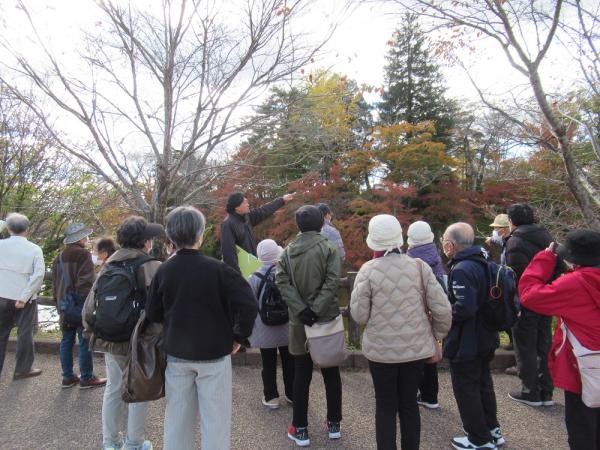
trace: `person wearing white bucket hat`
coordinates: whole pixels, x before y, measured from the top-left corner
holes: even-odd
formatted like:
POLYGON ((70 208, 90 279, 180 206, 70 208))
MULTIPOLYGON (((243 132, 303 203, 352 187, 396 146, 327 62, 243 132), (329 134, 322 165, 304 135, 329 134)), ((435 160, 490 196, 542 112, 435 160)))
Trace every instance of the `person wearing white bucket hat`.
POLYGON ((363 353, 368 360, 375 392, 376 408, 376 440, 378 449, 396 449, 396 417, 400 418, 401 442, 403 450, 414 450, 420 447, 420 417, 417 402, 417 392, 423 369, 424 362, 435 354, 437 343, 432 335, 432 328, 436 339, 444 338, 451 326, 451 308, 445 293, 428 264, 403 254, 400 249, 403 243, 402 228, 398 220, 393 216, 385 214, 373 217, 369 223, 366 243, 374 252, 374 258, 363 265, 357 275, 351 296, 350 307, 352 316, 357 323, 366 325, 362 340, 363 353), (431 326, 428 317, 428 310, 432 319, 431 326))
MULTIPOLYGON (((407 252, 408 256, 421 259, 431 267, 438 281, 444 290, 446 290, 446 283, 443 265, 438 249, 434 243, 434 235, 429 224, 424 221, 415 221, 409 227, 407 233, 408 237, 407 241, 409 246, 407 252)), ((430 409, 436 409, 439 407, 438 398, 439 385, 438 380, 437 363, 427 363, 424 367, 424 371, 419 387, 418 404, 430 409)))
POLYGON ((383 252, 387 253, 400 248, 404 242, 402 232, 402 228, 399 222, 394 216, 386 214, 382 214, 373 217, 370 221, 368 227, 368 235, 366 239, 366 242, 370 249, 374 250, 376 252, 383 252))
MULTIPOLYGON (((86 247, 88 237, 93 230, 82 223, 72 223, 65 229, 63 242, 66 246, 53 261, 52 272, 53 297, 59 311, 68 294, 74 296, 82 306, 91 289, 95 279, 95 271, 91 253, 86 247)), ((83 327, 81 321, 71 322, 66 319, 66 314, 61 311, 59 320, 62 333, 60 349, 60 358, 62 370, 62 388, 69 388, 79 384, 80 389, 105 386, 106 378, 99 378, 93 374, 93 359, 88 340, 83 335, 83 327), (73 348, 77 339, 79 343, 79 367, 81 375, 76 375, 73 370, 73 348)))
MULTIPOLYGON (((257 246, 257 255, 262 264, 261 268, 249 277, 248 282, 252 288, 258 303, 260 313, 256 318, 252 333, 249 340, 252 347, 260 349, 262 364, 263 397, 262 404, 268 408, 275 409, 280 408, 279 396, 276 379, 277 367, 277 353, 279 353, 281 361, 285 393, 285 399, 288 403, 292 403, 293 394, 294 362, 288 348, 289 342, 289 328, 287 316, 278 324, 271 324, 263 322, 264 315, 262 310, 263 296, 270 296, 270 302, 277 301, 277 294, 281 300, 281 295, 275 283, 276 265, 283 250, 273 239, 264 239, 257 246)), ((287 307, 282 300, 279 305, 284 307, 287 314, 287 307)))

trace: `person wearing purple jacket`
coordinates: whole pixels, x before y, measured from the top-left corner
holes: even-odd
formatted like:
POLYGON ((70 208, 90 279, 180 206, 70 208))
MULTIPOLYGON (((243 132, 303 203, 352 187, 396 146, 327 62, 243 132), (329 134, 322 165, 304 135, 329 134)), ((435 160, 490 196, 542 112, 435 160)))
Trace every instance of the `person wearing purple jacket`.
MULTIPOLYGON (((420 259, 429 265, 432 269, 434 274, 446 292, 445 274, 441 257, 434 242, 434 235, 429 224, 423 221, 416 221, 409 226, 408 231, 408 247, 407 254, 411 257, 420 259)), ((435 409, 439 408, 438 397, 439 386, 438 381, 437 364, 424 364, 424 369, 419 388, 419 393, 417 401, 418 404, 430 409, 435 409)))

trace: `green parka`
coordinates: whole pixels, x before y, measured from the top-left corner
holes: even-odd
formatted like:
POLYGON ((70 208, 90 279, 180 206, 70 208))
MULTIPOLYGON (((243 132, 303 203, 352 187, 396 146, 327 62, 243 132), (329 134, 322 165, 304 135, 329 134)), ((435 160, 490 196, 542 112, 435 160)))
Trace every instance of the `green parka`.
POLYGON ((288 306, 290 319, 289 352, 294 355, 302 355, 307 353, 305 348, 306 338, 304 326, 297 316, 308 306, 318 317, 318 322, 326 322, 335 318, 339 313, 339 304, 337 296, 341 266, 336 247, 318 232, 310 231, 299 234, 286 248, 279 261, 276 277, 276 282, 279 289, 288 306), (296 286, 292 286, 288 256, 292 266, 296 286))

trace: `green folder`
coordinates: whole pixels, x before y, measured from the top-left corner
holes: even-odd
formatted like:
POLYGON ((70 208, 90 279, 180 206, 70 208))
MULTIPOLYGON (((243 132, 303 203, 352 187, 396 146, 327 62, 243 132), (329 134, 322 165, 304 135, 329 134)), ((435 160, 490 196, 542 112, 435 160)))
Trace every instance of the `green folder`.
POLYGON ((245 279, 248 279, 250 275, 257 271, 262 265, 258 258, 236 245, 238 261, 238 263, 241 273, 245 279))

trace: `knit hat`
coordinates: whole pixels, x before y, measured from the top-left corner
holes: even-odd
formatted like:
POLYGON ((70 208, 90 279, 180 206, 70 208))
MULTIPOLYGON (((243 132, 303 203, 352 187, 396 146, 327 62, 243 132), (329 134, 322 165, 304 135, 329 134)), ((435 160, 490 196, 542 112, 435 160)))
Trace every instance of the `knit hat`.
POLYGON ((323 226, 324 222, 323 214, 317 207, 310 205, 306 205, 301 207, 296 211, 295 216, 296 222, 298 227, 301 232, 314 231, 320 232, 323 226))
POLYGON ((242 204, 245 198, 244 194, 239 192, 235 192, 235 193, 230 194, 227 200, 226 210, 227 212, 232 214, 234 213, 236 208, 242 204))
POLYGON ((279 259, 280 256, 283 251, 283 248, 277 244, 274 240, 270 239, 265 239, 260 242, 257 246, 257 254, 258 258, 262 263, 271 265, 276 263, 279 259))
POLYGON ((581 266, 596 266, 600 265, 600 233, 592 230, 583 229, 569 232, 566 236, 566 240, 564 245, 560 244, 556 250, 557 254, 565 260, 581 266))
POLYGON ((366 242, 369 248, 375 251, 386 251, 401 247, 403 244, 402 228, 400 223, 394 216, 386 214, 382 214, 373 217, 370 221, 368 227, 368 235, 366 242))
POLYGON ((434 235, 429 224, 424 221, 416 221, 409 226, 407 234, 408 238, 407 240, 409 247, 415 247, 427 244, 432 243, 434 239, 434 235))
POLYGON ((508 228, 509 226, 508 219, 508 215, 506 214, 498 214, 495 218, 493 223, 490 224, 490 227, 495 228, 508 228))
POLYGON ((64 233, 65 239, 64 237, 63 243, 67 245, 76 243, 88 236, 92 233, 92 229, 88 228, 85 224, 81 223, 75 223, 69 225, 66 229, 64 233))

